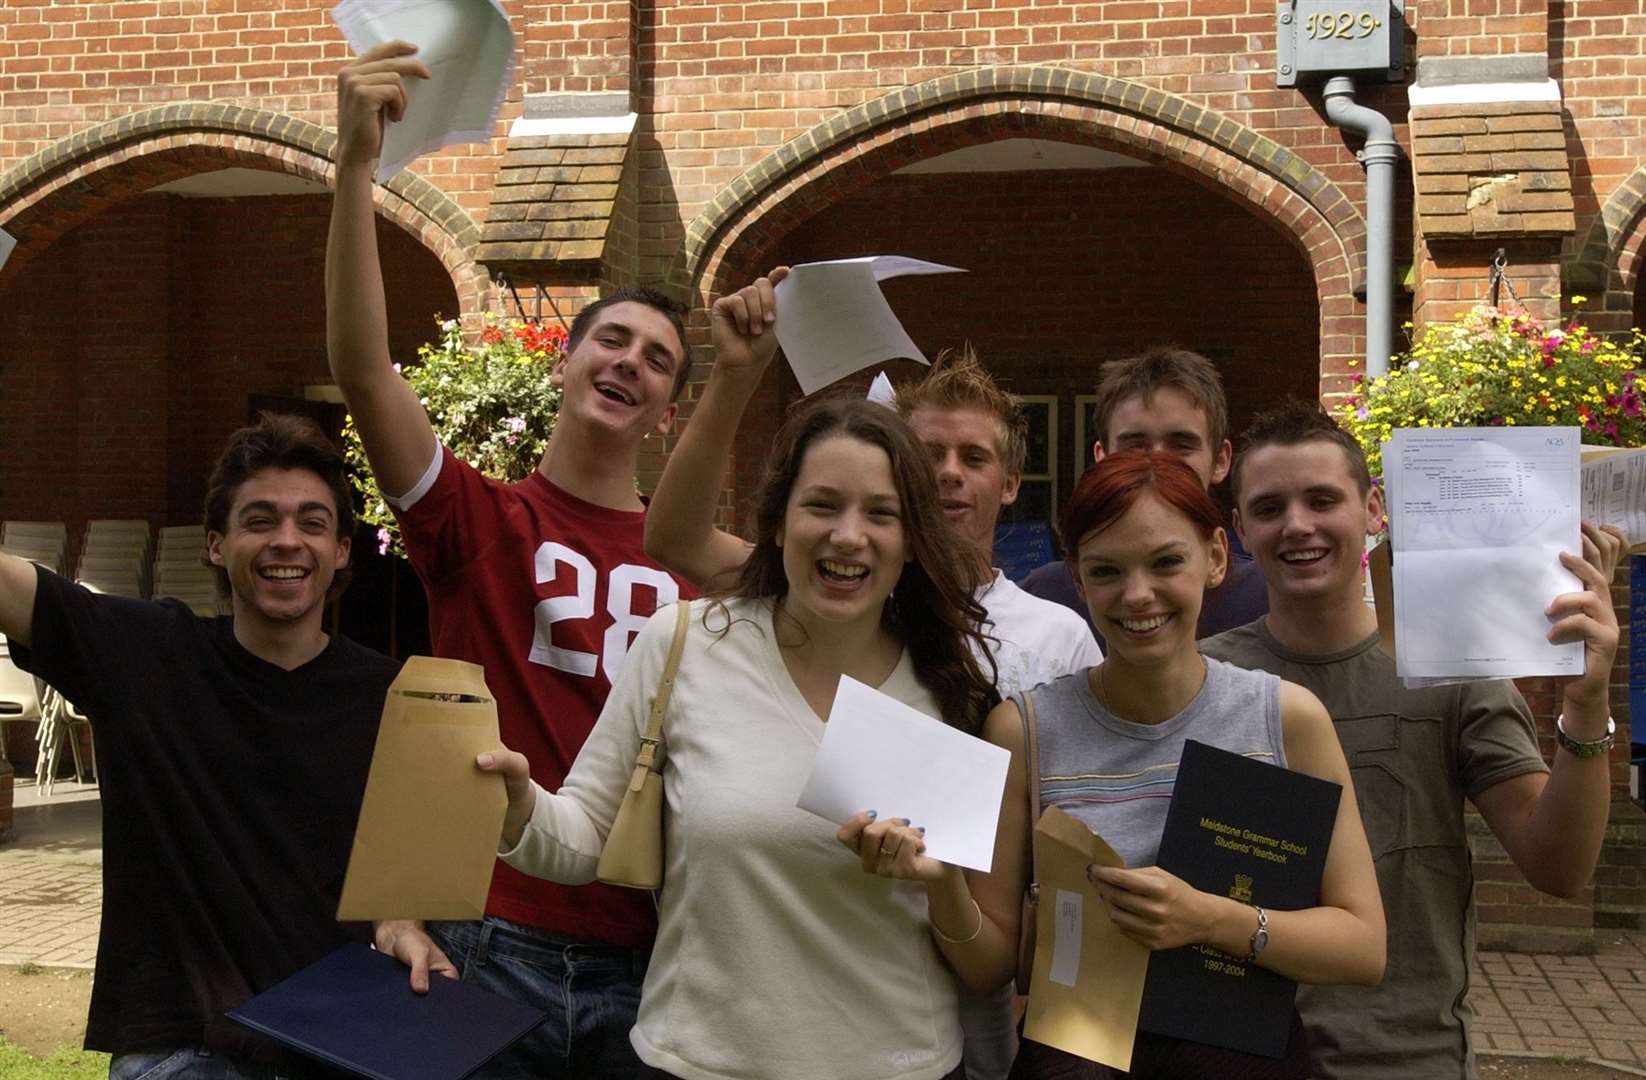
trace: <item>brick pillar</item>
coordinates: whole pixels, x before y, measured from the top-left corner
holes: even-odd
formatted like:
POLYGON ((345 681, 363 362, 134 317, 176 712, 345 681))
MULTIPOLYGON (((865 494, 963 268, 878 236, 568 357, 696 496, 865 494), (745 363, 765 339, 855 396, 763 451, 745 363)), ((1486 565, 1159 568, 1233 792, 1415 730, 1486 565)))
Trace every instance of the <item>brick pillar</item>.
POLYGON ((1517 295, 1521 304, 1535 317, 1554 324, 1561 316, 1560 238, 1556 237, 1519 239, 1497 238, 1437 241, 1423 235, 1419 238, 1413 302, 1413 323, 1419 327, 1432 322, 1444 322, 1488 299, 1492 258, 1496 249, 1503 248, 1507 259, 1506 284, 1500 291, 1500 303, 1509 306, 1517 295))
MULTIPOLYGON (((1479 946, 1529 952, 1584 953, 1593 951, 1596 928, 1646 928, 1646 816, 1629 795, 1630 720, 1628 694, 1628 654, 1630 571, 1626 557, 1613 582, 1613 600, 1622 634, 1611 680, 1611 709, 1617 728, 1616 744, 1610 756, 1611 815, 1592 885, 1574 900, 1562 900, 1537 891, 1526 882, 1478 814, 1469 814, 1470 841, 1475 863, 1479 946)), ((1517 681, 1536 719, 1543 757, 1552 762, 1555 753, 1554 724, 1560 705, 1553 680, 1542 678, 1517 681)))

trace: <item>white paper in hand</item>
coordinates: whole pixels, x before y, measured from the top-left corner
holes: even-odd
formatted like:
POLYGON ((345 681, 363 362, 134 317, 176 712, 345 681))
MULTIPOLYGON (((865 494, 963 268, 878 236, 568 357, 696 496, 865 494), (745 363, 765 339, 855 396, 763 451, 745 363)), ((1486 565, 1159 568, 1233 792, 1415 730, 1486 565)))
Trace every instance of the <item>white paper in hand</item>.
POLYGON ((925 829, 926 854, 941 861, 986 872, 991 868, 995 837, 1010 755, 1006 750, 951 727, 849 677, 842 676, 814 765, 796 806, 840 825, 863 810, 876 809, 881 820, 897 816, 925 829))
POLYGON ((0 229, 0 268, 4 267, 17 243, 16 239, 3 229, 0 229))
POLYGON ((387 41, 402 40, 418 46, 417 56, 431 71, 430 79, 405 79, 407 106, 402 120, 387 125, 376 179, 383 183, 419 156, 457 143, 489 141, 513 75, 515 39, 507 16, 496 0, 343 0, 330 13, 357 56, 387 41))
POLYGON ((886 303, 878 282, 897 276, 965 272, 959 268, 897 256, 869 256, 794 266, 787 277, 776 286, 777 318, 774 331, 804 393, 809 395, 839 379, 871 365, 900 357, 928 363, 886 303))

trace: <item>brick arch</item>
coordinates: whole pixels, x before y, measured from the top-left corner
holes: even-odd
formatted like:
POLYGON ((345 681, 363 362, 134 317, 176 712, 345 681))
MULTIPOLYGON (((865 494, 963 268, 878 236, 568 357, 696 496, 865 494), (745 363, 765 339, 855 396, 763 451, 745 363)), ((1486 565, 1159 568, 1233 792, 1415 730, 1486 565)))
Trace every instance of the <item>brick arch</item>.
POLYGON ((1321 172, 1283 146, 1215 112, 1141 83, 1057 68, 1001 67, 960 73, 899 90, 839 114, 784 144, 730 183, 692 222, 668 279, 671 289, 701 301, 756 272, 758 257, 809 216, 911 162, 965 146, 1012 137, 1034 137, 1100 145, 1151 162, 1214 188, 1278 226, 1312 268, 1320 309, 1322 392, 1343 392, 1364 331, 1363 313, 1352 292, 1363 274, 1365 222, 1357 207, 1321 172))
POLYGON ((1609 196, 1592 222, 1575 257, 1565 268, 1564 283, 1568 292, 1587 293, 1591 296, 1589 322, 1594 328, 1610 332, 1622 332, 1634 324, 1636 291, 1646 262, 1646 165, 1641 166, 1609 196))
MULTIPOLYGON (((63 234, 119 202, 174 179, 231 165, 285 172, 330 185, 334 171, 335 133, 290 115, 230 105, 193 103, 158 107, 99 124, 60 141, 0 174, 0 226, 17 238, 17 247, 0 277, 0 285, 63 234)), ((377 211, 415 237, 436 256, 451 277, 463 311, 480 310, 488 278, 473 256, 480 230, 468 213, 438 187, 407 170, 373 192, 377 211)))

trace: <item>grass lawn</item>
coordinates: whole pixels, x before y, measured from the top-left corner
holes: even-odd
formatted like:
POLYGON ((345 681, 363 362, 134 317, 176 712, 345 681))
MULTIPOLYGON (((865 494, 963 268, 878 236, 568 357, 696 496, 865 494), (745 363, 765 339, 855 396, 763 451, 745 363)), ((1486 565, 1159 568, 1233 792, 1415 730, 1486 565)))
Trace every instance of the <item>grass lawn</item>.
POLYGON ((64 1047, 58 1049, 45 1058, 38 1058, 3 1037, 0 1037, 0 1076, 10 1080, 104 1080, 108 1074, 109 1055, 64 1047))

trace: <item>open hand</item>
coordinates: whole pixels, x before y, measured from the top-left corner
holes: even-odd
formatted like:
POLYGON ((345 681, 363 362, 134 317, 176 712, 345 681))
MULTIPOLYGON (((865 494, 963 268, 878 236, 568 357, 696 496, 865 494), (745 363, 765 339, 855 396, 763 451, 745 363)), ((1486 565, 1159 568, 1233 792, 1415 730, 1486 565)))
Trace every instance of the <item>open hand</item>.
POLYGON ((925 855, 924 828, 911 825, 908 819, 896 818, 877 820, 872 810, 856 815, 838 830, 836 839, 860 858, 865 873, 901 880, 932 881, 940 879, 945 871, 945 863, 925 855))
POLYGON ((1590 704, 1604 716, 1612 667, 1618 646, 1620 633, 1611 595, 1611 579, 1626 544, 1621 532, 1610 526, 1599 528, 1583 523, 1583 558, 1562 552, 1561 562, 1585 587, 1580 591, 1558 595, 1545 611, 1552 624, 1547 635, 1551 643, 1584 642, 1584 674, 1565 682, 1564 696, 1575 703, 1590 704))
POLYGON ((403 41, 391 41, 378 46, 343 67, 338 74, 338 165, 374 163, 381 151, 386 122, 398 121, 403 117, 406 106, 404 77, 430 78, 429 68, 413 56, 417 47, 403 41))
POLYGON ((1208 940, 1212 932, 1213 913, 1206 906, 1207 896, 1174 875, 1157 867, 1126 869, 1093 865, 1088 868, 1088 878, 1104 901, 1113 922, 1129 938, 1153 950, 1162 950, 1208 940))
POLYGON ((775 286, 788 276, 788 267, 780 266, 738 291, 719 298, 710 308, 716 368, 757 375, 773 357, 778 345, 774 328, 776 313, 775 286))

